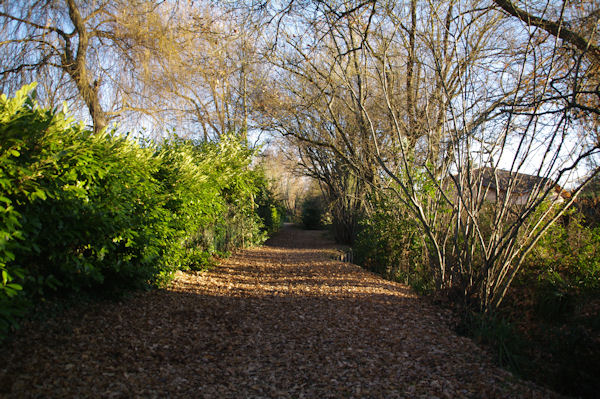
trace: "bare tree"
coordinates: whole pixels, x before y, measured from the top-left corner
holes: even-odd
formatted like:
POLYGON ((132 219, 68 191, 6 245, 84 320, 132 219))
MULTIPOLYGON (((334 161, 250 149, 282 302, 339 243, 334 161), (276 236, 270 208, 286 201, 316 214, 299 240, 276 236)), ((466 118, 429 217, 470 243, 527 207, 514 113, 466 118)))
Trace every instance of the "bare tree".
POLYGON ((129 111, 153 113, 152 106, 141 107, 137 94, 141 93, 139 75, 134 73, 145 67, 136 63, 142 60, 147 64, 166 59, 176 51, 177 40, 169 29, 169 19, 176 7, 160 2, 149 2, 133 0, 123 0, 92 2, 77 2, 73 0, 46 0, 42 1, 5 1, 0 4, 0 28, 4 38, 0 43, 0 57, 4 60, 0 74, 3 90, 10 91, 31 80, 40 79, 44 82, 42 95, 50 101, 54 92, 60 92, 63 100, 71 98, 82 101, 89 113, 96 133, 101 131, 110 120, 129 111))
POLYGON ((263 82, 266 71, 260 60, 259 42, 261 26, 242 15, 213 4, 180 4, 169 28, 176 41, 172 46, 173 55, 169 58, 163 58, 158 62, 147 62, 145 53, 136 54, 137 59, 134 64, 144 67, 138 72, 142 84, 138 91, 143 93, 142 100, 161 105, 157 112, 163 115, 163 122, 192 131, 200 129, 200 136, 205 140, 216 138, 228 132, 238 133, 242 139, 246 139, 248 131, 256 128, 255 97, 264 89, 263 82))
MULTIPOLYGON (((277 25, 278 50, 272 61, 286 78, 280 94, 287 104, 272 113, 278 130, 293 138, 309 157, 305 165, 311 173, 323 175, 323 166, 343 163, 364 186, 394 191, 400 203, 418 220, 427 243, 431 272, 440 288, 461 291, 465 299, 478 303, 483 311, 492 311, 499 305, 528 252, 574 200, 579 189, 566 201, 560 188, 586 160, 598 154, 598 140, 592 128, 598 110, 597 71, 594 67, 595 25, 590 31, 585 50, 562 33, 551 36, 552 28, 541 20, 519 24, 515 18, 507 18, 490 4, 466 0, 443 1, 369 2, 308 2, 311 8, 293 14, 288 7, 287 16, 296 22, 291 31, 277 25), (558 38, 565 38, 567 46, 559 43, 558 38)), ((564 14, 556 13, 559 21, 567 21, 564 14)), ((327 179, 335 180, 335 172, 327 179)))

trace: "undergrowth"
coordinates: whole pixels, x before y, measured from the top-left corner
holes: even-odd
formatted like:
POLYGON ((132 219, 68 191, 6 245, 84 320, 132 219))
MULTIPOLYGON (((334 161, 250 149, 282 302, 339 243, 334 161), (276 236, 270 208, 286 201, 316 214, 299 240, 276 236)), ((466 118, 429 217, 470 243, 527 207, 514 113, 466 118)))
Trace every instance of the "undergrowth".
POLYGON ((600 224, 596 221, 585 220, 582 214, 573 209, 547 232, 526 260, 517 278, 500 308, 490 314, 480 313, 473 302, 465 301, 464 296, 450 289, 437 290, 425 266, 428 260, 423 258, 426 248, 413 217, 404 213, 402 207, 382 197, 371 215, 362 221, 361 228, 353 248, 356 262, 388 279, 408 284, 420 295, 431 295, 435 301, 452 308, 458 319, 456 330, 459 334, 470 337, 492 353, 498 364, 519 376, 567 395, 585 398, 596 398, 600 389, 600 318, 600 224))
POLYGON ((520 376, 567 395, 584 398, 596 398, 600 389, 600 382, 597 377, 600 373, 600 260, 600 228, 597 223, 587 223, 580 212, 571 211, 565 218, 553 226, 534 249, 526 261, 520 275, 511 288, 504 303, 492 318, 467 311, 458 327, 458 331, 487 346, 496 355, 498 362, 520 376))

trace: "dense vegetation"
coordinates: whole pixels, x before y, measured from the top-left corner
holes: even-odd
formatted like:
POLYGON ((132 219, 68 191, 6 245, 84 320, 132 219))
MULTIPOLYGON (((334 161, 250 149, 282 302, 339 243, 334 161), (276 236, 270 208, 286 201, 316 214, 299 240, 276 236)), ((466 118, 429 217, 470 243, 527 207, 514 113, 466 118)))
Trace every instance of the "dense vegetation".
POLYGON ((356 262, 392 280, 410 284, 417 292, 428 295, 446 306, 451 306, 460 318, 458 331, 474 338, 491 349, 495 354, 499 363, 520 375, 563 393, 583 397, 595 397, 600 388, 596 377, 600 372, 600 344, 597 340, 600 330, 600 220, 594 217, 594 208, 587 207, 590 202, 595 203, 596 195, 585 197, 546 233, 527 258, 520 274, 508 294, 505 302, 493 315, 480 314, 472 303, 465 303, 462 293, 436 290, 424 248, 426 240, 420 233, 415 219, 390 197, 381 199, 371 216, 363 218, 353 249, 356 262))
POLYGON ((409 284, 415 288, 418 293, 429 293, 434 283, 432 277, 426 270, 427 264, 425 245, 423 237, 420 233, 416 220, 408 214, 404 208, 398 207, 393 198, 389 196, 381 198, 370 216, 362 219, 360 225, 360 230, 354 243, 355 261, 366 268, 382 275, 389 279, 409 284))
POLYGON ((129 289, 162 286, 170 281, 175 271, 207 267, 213 256, 220 256, 235 248, 260 243, 281 224, 281 208, 268 188, 267 182, 260 170, 250 166, 255 152, 235 135, 225 135, 219 141, 197 143, 173 135, 159 144, 141 144, 129 136, 112 131, 97 135, 68 117, 65 110, 58 112, 38 107, 30 94, 33 85, 21 89, 11 100, 3 95, 0 102, 0 266, 2 277, 0 288, 0 333, 5 334, 30 307, 51 298, 82 294, 116 296, 129 289))

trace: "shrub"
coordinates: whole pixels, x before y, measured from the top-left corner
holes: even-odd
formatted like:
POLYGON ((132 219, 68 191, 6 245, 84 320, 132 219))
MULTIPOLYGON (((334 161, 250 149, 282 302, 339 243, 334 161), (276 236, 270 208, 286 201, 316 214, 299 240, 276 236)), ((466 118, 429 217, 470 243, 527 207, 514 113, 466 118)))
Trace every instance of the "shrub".
POLYGON ((355 241, 354 247, 355 261, 364 267, 395 281, 401 281, 411 285, 419 293, 429 292, 433 287, 432 279, 426 268, 426 257, 425 244, 416 221, 404 212, 392 198, 381 197, 377 203, 371 215, 360 222, 360 231, 355 241))
POLYGON ((587 227, 581 214, 572 209, 567 216, 560 222, 553 225, 547 233, 543 236, 527 259, 524 268, 523 280, 534 280, 538 299, 538 309, 547 316, 551 318, 561 318, 560 313, 569 313, 573 308, 574 296, 600 293, 600 227, 587 227))
POLYGON ((310 197, 305 199, 302 204, 302 211, 301 216, 303 227, 306 229, 319 229, 323 228, 323 222, 322 220, 325 212, 324 211, 323 202, 320 197, 310 197))
POLYGON ((143 146, 129 137, 112 131, 97 135, 67 117, 66 111, 56 112, 39 108, 29 93, 34 85, 22 88, 12 100, 3 95, 0 101, 0 275, 0 336, 16 323, 28 306, 52 297, 88 293, 112 296, 129 289, 165 285, 177 269, 200 268, 212 263, 213 256, 223 255, 233 248, 262 242, 266 236, 253 199, 261 189, 259 175, 250 166, 254 152, 233 135, 226 135, 219 142, 202 144, 172 136, 159 146, 143 146))
POLYGON ((30 296, 39 299, 54 291, 64 293, 95 289, 99 286, 108 291, 150 284, 170 266, 160 260, 172 238, 168 223, 171 216, 162 205, 163 197, 153 176, 159 164, 153 150, 142 148, 130 139, 112 132, 96 135, 70 120, 64 112, 53 112, 36 107, 35 102, 26 95, 29 87, 20 91, 14 99, 2 98, 0 137, 2 148, 2 179, 8 207, 13 208, 18 216, 16 223, 4 223, 3 230, 18 226, 18 236, 13 235, 6 245, 11 254, 3 253, 2 260, 6 270, 20 270, 19 279, 30 296))
POLYGON ((223 255, 234 248, 257 244, 264 241, 263 224, 256 210, 256 195, 263 189, 260 171, 253 171, 250 167, 254 151, 248 148, 234 135, 225 135, 217 142, 199 143, 174 136, 163 142, 159 150, 159 155, 162 160, 157 176, 167 196, 166 207, 174 215, 173 226, 180 234, 178 246, 184 250, 172 256, 178 256, 179 267, 198 269, 211 264, 213 255, 223 255))

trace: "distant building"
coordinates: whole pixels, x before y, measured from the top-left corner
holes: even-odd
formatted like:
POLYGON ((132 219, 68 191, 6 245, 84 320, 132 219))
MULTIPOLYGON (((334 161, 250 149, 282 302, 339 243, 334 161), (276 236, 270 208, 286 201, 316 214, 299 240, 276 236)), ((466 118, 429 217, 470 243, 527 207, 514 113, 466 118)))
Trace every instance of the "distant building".
POLYGON ((486 167, 473 170, 475 177, 474 181, 478 183, 481 181, 482 189, 486 191, 486 200, 492 202, 496 202, 498 195, 501 199, 505 198, 510 187, 510 194, 509 201, 511 204, 524 205, 532 192, 536 191, 542 195, 549 187, 553 187, 549 199, 561 202, 570 197, 570 193, 562 188, 552 180, 547 178, 499 169, 486 167))

